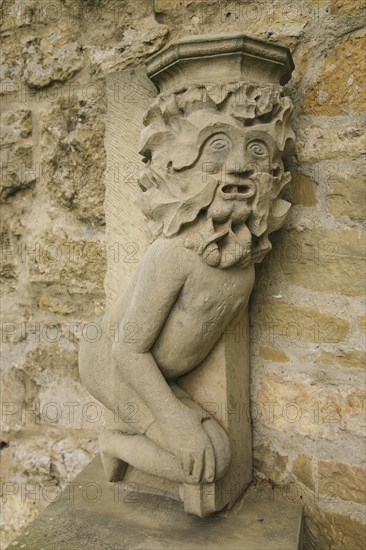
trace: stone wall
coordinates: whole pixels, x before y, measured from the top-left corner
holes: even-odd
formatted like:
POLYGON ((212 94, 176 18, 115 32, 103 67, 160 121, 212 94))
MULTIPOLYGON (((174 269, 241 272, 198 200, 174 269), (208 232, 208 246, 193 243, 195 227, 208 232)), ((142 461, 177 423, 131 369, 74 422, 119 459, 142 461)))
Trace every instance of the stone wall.
MULTIPOLYGON (((361 0, 222 1, 154 0, 3 0, 1 4, 3 49, 1 62, 2 144, 1 223, 2 249, 2 421, 1 454, 3 543, 8 543, 87 464, 97 449, 96 439, 101 425, 100 412, 80 383, 77 370, 77 351, 80 338, 98 338, 98 328, 92 321, 104 311, 105 240, 103 207, 105 160, 104 141, 105 75, 138 64, 169 41, 188 34, 239 31, 291 47, 297 68, 287 89, 295 105, 296 154, 289 165, 294 178, 285 195, 294 204, 287 226, 272 238, 274 249, 258 270, 255 290, 251 299, 252 405, 255 469, 259 499, 283 497, 304 504, 306 548, 335 549, 364 548, 363 506, 365 502, 362 431, 364 427, 364 357, 365 313, 360 301, 364 282, 361 226, 365 218, 362 174, 364 142, 361 114, 365 107, 363 92, 364 67, 362 53, 365 46, 361 0)), ((226 414, 247 414, 241 403, 226 414)), ((118 255, 118 261, 126 261, 134 250, 128 249, 118 255)), ((133 95, 126 89, 125 102, 133 95)))

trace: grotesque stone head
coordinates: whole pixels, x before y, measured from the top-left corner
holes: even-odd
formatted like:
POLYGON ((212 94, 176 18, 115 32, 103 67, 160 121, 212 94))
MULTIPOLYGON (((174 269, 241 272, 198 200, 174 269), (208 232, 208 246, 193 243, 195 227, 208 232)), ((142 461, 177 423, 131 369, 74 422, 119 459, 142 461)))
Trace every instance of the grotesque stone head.
POLYGON ((267 235, 283 224, 290 205, 277 197, 290 179, 289 173, 284 171, 282 157, 291 146, 294 136, 290 126, 292 107, 291 101, 283 95, 280 86, 257 86, 241 82, 217 86, 191 86, 176 93, 158 96, 146 115, 142 135, 141 153, 145 164, 139 183, 141 190, 141 206, 148 219, 153 238, 163 234, 170 238, 201 219, 201 242, 187 245, 196 248, 210 266, 227 267, 236 263, 245 266, 250 261, 259 262, 271 248, 267 235), (237 254, 224 254, 228 247, 237 249, 237 254))

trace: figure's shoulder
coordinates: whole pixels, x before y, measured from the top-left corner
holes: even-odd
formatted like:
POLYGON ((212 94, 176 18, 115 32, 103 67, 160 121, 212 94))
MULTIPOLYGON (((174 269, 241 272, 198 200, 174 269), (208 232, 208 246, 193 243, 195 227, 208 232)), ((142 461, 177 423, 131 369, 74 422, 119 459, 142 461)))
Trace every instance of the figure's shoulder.
POLYGON ((151 256, 159 258, 163 261, 168 255, 170 259, 171 257, 176 258, 180 257, 185 254, 185 249, 182 242, 180 238, 173 238, 159 237, 150 245, 146 253, 147 256, 151 256))
POLYGON ((146 252, 144 259, 144 265, 148 264, 160 271, 164 271, 168 274, 170 273, 183 275, 188 272, 190 263, 189 260, 190 255, 188 250, 184 246, 181 239, 177 238, 172 238, 158 237, 150 246, 146 252))

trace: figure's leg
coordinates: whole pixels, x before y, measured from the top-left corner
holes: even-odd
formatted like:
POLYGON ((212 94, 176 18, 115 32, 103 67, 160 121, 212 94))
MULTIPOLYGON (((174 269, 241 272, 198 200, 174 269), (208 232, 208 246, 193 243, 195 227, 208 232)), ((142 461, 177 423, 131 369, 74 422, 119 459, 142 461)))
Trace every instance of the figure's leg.
POLYGON ((186 405, 196 410, 200 411, 202 418, 202 425, 210 439, 213 447, 215 458, 215 480, 220 479, 225 474, 229 467, 231 459, 230 441, 224 429, 219 425, 217 421, 213 418, 181 388, 176 384, 172 384, 171 388, 175 395, 186 405))
POLYGON ((182 466, 176 457, 160 447, 147 437, 143 435, 131 435, 125 434, 117 430, 104 430, 99 438, 103 465, 109 481, 118 481, 122 480, 128 463, 129 464, 140 471, 180 483, 187 483, 192 482, 184 471, 182 466))
MULTIPOLYGON (((106 475, 109 481, 119 481, 123 479, 128 464, 147 473, 168 479, 175 482, 192 484, 196 483, 192 477, 184 472, 182 464, 166 447, 163 435, 157 423, 153 422, 147 430, 145 435, 124 433, 119 426, 115 424, 114 429, 104 430, 99 438, 102 460, 106 475)), ((228 469, 230 462, 230 450, 228 437, 225 432, 213 418, 204 411, 202 413, 203 421, 202 425, 209 437, 213 447, 215 458, 215 480, 220 479, 228 469)), ((172 390, 186 405, 196 410, 201 410, 200 406, 196 403, 178 386, 172 384, 172 390)), ((207 483, 207 480, 203 477, 200 483, 207 483)))

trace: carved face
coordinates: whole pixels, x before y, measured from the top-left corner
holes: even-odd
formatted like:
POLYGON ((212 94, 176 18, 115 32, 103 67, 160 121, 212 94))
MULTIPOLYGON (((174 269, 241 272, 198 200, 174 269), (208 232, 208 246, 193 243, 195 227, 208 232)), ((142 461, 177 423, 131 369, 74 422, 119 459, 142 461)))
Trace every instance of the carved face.
MULTIPOLYGON (((256 248, 259 239, 268 246, 267 233, 279 228, 284 221, 284 210, 288 209, 278 197, 282 188, 289 180, 289 173, 285 173, 282 160, 286 144, 291 142, 293 134, 289 124, 292 110, 291 102, 277 91, 251 87, 244 83, 242 103, 238 104, 230 91, 218 102, 211 98, 204 102, 198 88, 189 88, 181 93, 159 96, 149 110, 144 120, 145 126, 141 138, 141 154, 146 162, 139 181, 141 192, 140 203, 154 238, 163 233, 167 237, 171 237, 199 218, 207 217, 216 236, 224 233, 223 224, 238 236, 240 227, 255 238, 252 245, 256 248)), ((212 237, 207 234, 207 243, 212 237)), ((250 242, 247 234, 245 240, 250 242)))
POLYGON ((214 132, 203 144, 200 158, 203 180, 207 174, 217 178, 217 184, 213 200, 207 210, 207 215, 216 222, 225 222, 229 219, 235 224, 246 222, 254 207, 262 202, 262 196, 272 195, 271 188, 275 180, 284 170, 276 142, 266 130, 255 130, 251 128, 241 128, 233 127, 220 132, 214 132))

